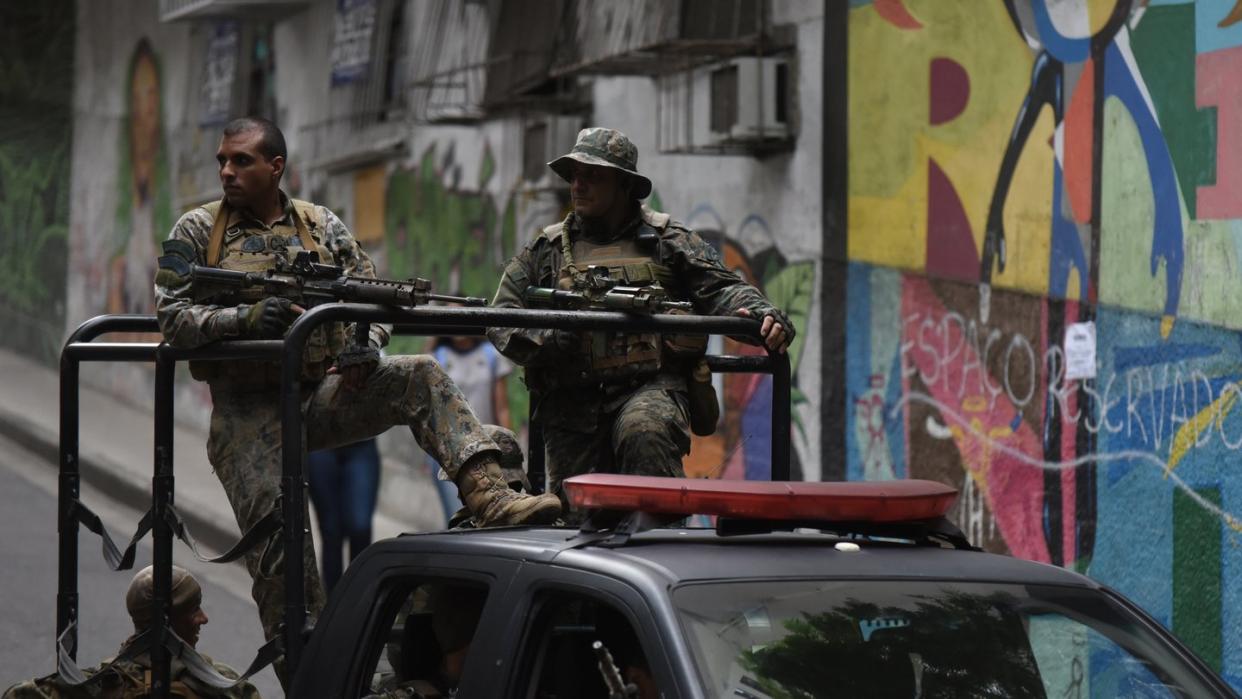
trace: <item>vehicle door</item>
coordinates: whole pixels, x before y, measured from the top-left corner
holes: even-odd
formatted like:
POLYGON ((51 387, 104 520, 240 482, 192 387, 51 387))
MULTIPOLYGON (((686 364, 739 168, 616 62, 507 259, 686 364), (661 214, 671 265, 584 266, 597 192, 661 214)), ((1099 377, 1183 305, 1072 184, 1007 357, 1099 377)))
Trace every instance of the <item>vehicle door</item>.
POLYGON ((292 696, 329 696, 346 698, 447 697, 489 696, 492 681, 481 659, 497 655, 495 625, 507 623, 509 605, 505 600, 518 564, 511 560, 469 555, 390 553, 365 558, 365 568, 341 579, 347 588, 334 596, 307 648, 292 696))
POLYGON ((551 565, 526 564, 509 596, 523 601, 513 609, 506 631, 505 647, 512 648, 512 665, 507 673, 498 676, 506 685, 491 696, 519 699, 609 699, 609 689, 593 644, 599 640, 609 653, 622 683, 635 685, 640 699, 672 699, 691 695, 680 686, 673 665, 669 661, 669 644, 655 619, 656 608, 636 586, 607 575, 551 565))

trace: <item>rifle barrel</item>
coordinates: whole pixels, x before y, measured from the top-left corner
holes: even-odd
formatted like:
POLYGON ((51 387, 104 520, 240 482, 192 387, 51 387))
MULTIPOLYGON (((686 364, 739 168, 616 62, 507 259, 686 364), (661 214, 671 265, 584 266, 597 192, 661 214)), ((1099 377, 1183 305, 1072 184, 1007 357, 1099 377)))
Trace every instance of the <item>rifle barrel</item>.
POLYGON ((465 306, 483 307, 489 304, 487 299, 479 297, 464 297, 431 293, 426 296, 430 301, 438 301, 448 303, 458 303, 465 306))

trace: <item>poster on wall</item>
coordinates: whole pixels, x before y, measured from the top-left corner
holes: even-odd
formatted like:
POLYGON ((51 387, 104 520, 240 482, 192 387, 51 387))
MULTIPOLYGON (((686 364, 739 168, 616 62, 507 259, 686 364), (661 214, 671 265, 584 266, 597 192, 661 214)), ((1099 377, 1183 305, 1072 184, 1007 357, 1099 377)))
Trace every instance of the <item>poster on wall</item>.
POLYGON ((331 55, 332 72, 331 79, 333 85, 352 83, 366 78, 370 63, 373 31, 376 23, 377 9, 375 0, 337 0, 337 7, 334 19, 334 38, 331 55))
POLYGON ((212 127, 227 123, 231 112, 233 87, 237 69, 239 38, 239 24, 235 21, 218 21, 212 27, 210 37, 207 44, 200 103, 201 107, 199 123, 201 127, 212 127))

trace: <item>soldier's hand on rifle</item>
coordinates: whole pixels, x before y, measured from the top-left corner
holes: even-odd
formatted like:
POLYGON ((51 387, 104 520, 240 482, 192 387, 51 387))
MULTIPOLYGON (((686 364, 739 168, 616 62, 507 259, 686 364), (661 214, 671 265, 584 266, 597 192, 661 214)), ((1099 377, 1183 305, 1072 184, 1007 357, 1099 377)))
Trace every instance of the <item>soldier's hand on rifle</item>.
POLYGON ((242 336, 248 339, 279 339, 298 316, 304 312, 304 308, 283 297, 268 297, 257 303, 243 309, 239 318, 242 336))
POLYGON ((563 354, 571 354, 580 350, 582 346, 582 336, 577 332, 568 330, 554 329, 549 331, 549 342, 554 346, 556 350, 563 354))
POLYGON ((350 347, 341 353, 334 364, 327 370, 327 374, 336 374, 341 376, 341 383, 346 389, 353 390, 362 388, 365 384, 367 379, 379 363, 379 353, 377 349, 369 346, 365 348, 350 347))
MULTIPOLYGON (((770 350, 781 353, 785 353, 794 336, 794 329, 787 319, 773 314, 768 314, 763 317, 760 333, 763 338, 764 345, 770 350)), ((739 309, 735 314, 742 317, 754 317, 749 309, 739 309)))

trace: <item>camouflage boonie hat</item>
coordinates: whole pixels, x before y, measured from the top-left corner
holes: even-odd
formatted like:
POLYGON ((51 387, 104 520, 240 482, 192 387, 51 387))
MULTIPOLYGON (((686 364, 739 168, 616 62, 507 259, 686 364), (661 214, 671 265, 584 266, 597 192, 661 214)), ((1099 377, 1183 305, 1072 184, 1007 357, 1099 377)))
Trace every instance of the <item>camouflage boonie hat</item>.
POLYGON ((611 168, 625 173, 635 179, 634 196, 638 199, 646 198, 652 190, 651 180, 637 172, 638 151, 626 135, 612 128, 593 127, 580 130, 575 144, 569 153, 549 162, 548 166, 565 181, 572 181, 572 162, 611 168))

